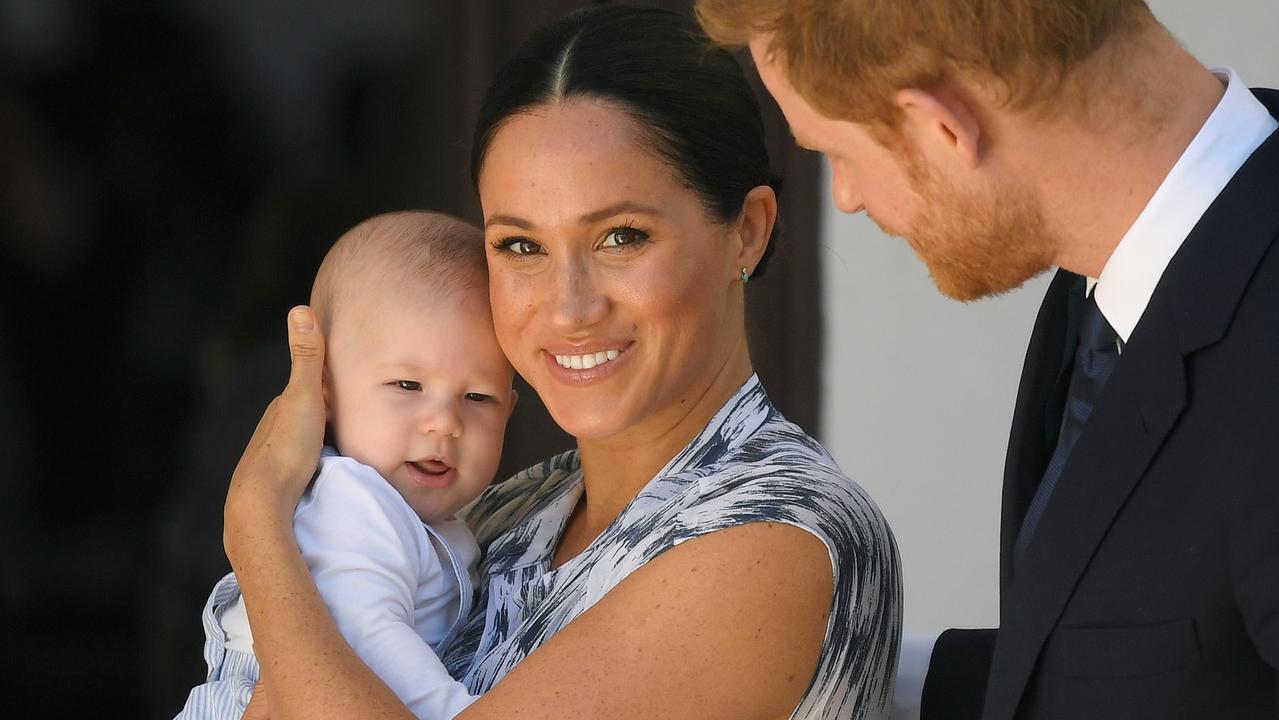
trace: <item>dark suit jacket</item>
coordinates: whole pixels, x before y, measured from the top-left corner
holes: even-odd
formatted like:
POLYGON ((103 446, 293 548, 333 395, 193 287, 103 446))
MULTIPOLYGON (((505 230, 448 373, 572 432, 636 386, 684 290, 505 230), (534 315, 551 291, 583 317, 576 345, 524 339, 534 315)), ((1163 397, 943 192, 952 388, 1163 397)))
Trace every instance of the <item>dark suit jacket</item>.
MULTIPOLYGON (((1075 447, 1024 557, 1012 568, 1013 541, 1055 444, 1074 341, 1072 326, 1081 277, 1060 271, 1050 286, 1033 332, 1017 399, 1005 471, 1002 514, 1000 630, 945 632, 934 650, 924 693, 923 720, 1041 718, 1120 719, 1161 718, 1276 718, 1279 657, 1279 240, 1279 136, 1276 132, 1254 153, 1207 211, 1169 264, 1075 447)), ((1262 90, 1256 94, 1279 117, 1279 92, 1262 90)))

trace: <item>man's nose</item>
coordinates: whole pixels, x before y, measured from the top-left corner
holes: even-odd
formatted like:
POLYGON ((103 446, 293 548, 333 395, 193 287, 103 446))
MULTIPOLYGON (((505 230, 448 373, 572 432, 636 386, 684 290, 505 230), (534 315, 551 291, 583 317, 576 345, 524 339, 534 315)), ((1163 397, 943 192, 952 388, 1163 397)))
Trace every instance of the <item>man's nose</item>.
POLYGON ((859 184, 850 176, 848 172, 840 168, 838 163, 830 163, 832 197, 836 208, 842 212, 850 214, 855 214, 861 212, 865 209, 863 196, 859 184))

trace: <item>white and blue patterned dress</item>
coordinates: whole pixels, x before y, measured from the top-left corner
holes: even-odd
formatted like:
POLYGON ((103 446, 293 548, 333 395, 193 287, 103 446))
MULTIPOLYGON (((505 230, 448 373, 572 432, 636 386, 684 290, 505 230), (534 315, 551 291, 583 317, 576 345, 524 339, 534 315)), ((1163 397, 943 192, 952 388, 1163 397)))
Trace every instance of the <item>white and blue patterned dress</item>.
POLYGON ((663 552, 699 535, 753 522, 781 523, 800 527, 819 537, 830 551, 835 583, 828 625, 816 673, 791 718, 887 719, 891 704, 901 625, 901 583, 896 545, 881 513, 863 490, 846 477, 826 451, 773 407, 756 377, 752 376, 689 445, 670 461, 588 548, 556 570, 551 568, 555 547, 583 491, 582 474, 576 451, 568 451, 487 490, 467 514, 485 556, 480 567, 480 596, 468 625, 442 654, 446 667, 476 695, 488 691, 519 662, 598 601, 627 576, 663 552))

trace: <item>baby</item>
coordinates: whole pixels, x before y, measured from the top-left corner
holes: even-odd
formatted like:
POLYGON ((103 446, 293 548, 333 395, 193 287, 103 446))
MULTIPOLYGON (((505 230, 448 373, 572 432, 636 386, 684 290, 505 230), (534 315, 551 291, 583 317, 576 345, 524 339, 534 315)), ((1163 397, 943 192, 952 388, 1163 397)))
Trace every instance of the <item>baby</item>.
MULTIPOLYGON (((512 371, 495 338, 487 297, 483 242, 480 230, 451 217, 426 212, 399 212, 374 217, 349 230, 328 252, 315 279, 311 299, 327 341, 325 390, 330 448, 326 448, 315 477, 294 513, 294 533, 318 588, 345 639, 419 718, 451 718, 472 701, 464 688, 449 677, 434 652, 459 631, 471 609, 478 548, 466 526, 453 515, 488 487, 497 469, 506 425, 516 400, 512 371)), ((259 676, 247 615, 233 574, 216 585, 203 614, 208 682, 193 689, 179 718, 240 718, 259 676)))

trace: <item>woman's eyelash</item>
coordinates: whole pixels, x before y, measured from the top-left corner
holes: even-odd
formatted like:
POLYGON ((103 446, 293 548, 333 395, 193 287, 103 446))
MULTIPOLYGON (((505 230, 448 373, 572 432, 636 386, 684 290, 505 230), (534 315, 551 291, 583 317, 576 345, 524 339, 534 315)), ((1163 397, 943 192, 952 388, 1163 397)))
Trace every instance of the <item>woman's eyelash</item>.
POLYGON ((632 222, 628 221, 621 225, 610 229, 604 234, 605 241, 617 234, 627 234, 632 236, 632 239, 628 242, 623 243, 617 246, 625 246, 637 244, 645 242, 651 237, 647 231, 635 226, 632 222))
POLYGON ((511 237, 498 240, 491 243, 492 247, 498 252, 513 256, 525 256, 537 254, 540 249, 540 245, 536 242, 523 237, 511 237), (523 250, 517 250, 516 247, 522 245, 527 245, 523 250))
MULTIPOLYGON (((649 232, 638 227, 629 220, 620 225, 612 228, 604 233, 603 238, 606 247, 622 247, 639 244, 650 240, 649 232), (608 244, 609 240, 619 235, 630 236, 625 241, 608 244)), ((542 248, 540 244, 525 237, 509 237, 494 241, 490 243, 494 250, 499 253, 514 257, 524 257, 541 254, 542 248)))

